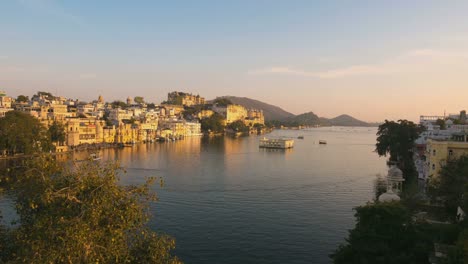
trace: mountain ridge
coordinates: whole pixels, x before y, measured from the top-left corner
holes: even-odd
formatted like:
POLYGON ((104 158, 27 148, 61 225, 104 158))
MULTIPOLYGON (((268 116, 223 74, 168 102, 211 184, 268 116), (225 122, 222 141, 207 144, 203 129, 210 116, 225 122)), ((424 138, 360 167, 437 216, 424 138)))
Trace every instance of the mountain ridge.
POLYGON ((297 126, 301 125, 308 126, 373 126, 376 124, 366 122, 353 117, 347 114, 342 114, 332 118, 320 117, 311 111, 297 115, 295 115, 277 106, 246 97, 226 96, 216 97, 221 98, 229 99, 232 103, 241 105, 247 108, 251 108, 263 110, 265 121, 270 122, 276 125, 297 126))

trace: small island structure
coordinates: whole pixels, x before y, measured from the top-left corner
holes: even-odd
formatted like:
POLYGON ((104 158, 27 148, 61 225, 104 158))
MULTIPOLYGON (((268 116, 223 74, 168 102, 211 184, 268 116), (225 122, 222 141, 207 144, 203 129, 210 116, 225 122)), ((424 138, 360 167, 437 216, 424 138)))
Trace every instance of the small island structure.
POLYGON ((290 139, 274 139, 262 138, 264 139, 260 139, 259 146, 260 148, 264 148, 283 149, 289 149, 294 147, 294 140, 290 139))

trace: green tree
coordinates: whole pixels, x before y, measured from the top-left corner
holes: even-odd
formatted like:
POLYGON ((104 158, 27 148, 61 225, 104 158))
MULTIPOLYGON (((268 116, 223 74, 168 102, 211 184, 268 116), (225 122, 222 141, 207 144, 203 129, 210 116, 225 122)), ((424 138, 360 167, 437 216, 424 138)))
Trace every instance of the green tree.
POLYGON ((63 124, 59 122, 55 121, 54 121, 48 130, 51 138, 51 141, 57 143, 61 143, 65 142, 66 137, 65 128, 63 124))
POLYGON ((236 132, 241 132, 245 133, 249 132, 249 127, 245 125, 243 121, 242 120, 238 120, 234 122, 233 122, 226 126, 226 128, 228 128, 236 132))
POLYGON ((439 177, 431 180, 431 184, 429 190, 430 197, 434 199, 440 198, 444 201, 447 212, 455 218, 457 207, 461 205, 463 209, 468 212, 468 156, 462 156, 455 160, 451 160, 441 169, 439 177))
POLYGON ((117 108, 126 109, 128 106, 125 102, 118 100, 114 101, 111 104, 112 108, 115 109, 117 108))
POLYGON ((376 152, 377 152, 379 156, 385 156, 389 155, 390 162, 397 164, 404 173, 405 177, 416 174, 413 159, 413 150, 415 145, 415 141, 423 130, 422 127, 408 120, 398 120, 398 122, 385 120, 385 122, 379 126, 377 134, 376 152))
POLYGON ((149 190, 154 179, 149 179, 143 186, 120 186, 118 176, 120 169, 115 163, 102 165, 91 160, 72 166, 58 163, 49 155, 43 155, 36 159, 26 162, 25 166, 8 172, 16 181, 11 184, 17 197, 16 206, 19 219, 19 226, 4 231, 2 250, 0 254, 0 261, 18 263, 180 263, 177 258, 171 255, 171 251, 175 246, 174 240, 167 236, 158 234, 145 227, 148 220, 148 204, 156 198, 149 190))
POLYGON ((220 115, 216 113, 211 116, 212 117, 202 119, 201 122, 201 127, 202 131, 206 133, 206 132, 223 133, 225 128, 223 116, 220 115))
POLYGON ((29 97, 24 95, 19 95, 16 100, 18 102, 29 102, 29 97))
POLYGON ((431 248, 432 244, 426 237, 422 231, 412 222, 411 214, 404 206, 397 202, 388 202, 382 203, 370 204, 355 208, 356 225, 354 229, 350 230, 346 243, 341 245, 331 256, 335 264, 367 264, 371 264, 428 263, 428 253, 431 248))
POLYGON ((135 97, 134 98, 134 102, 138 104, 143 104, 145 103, 144 98, 145 97, 137 96, 135 97))
POLYGON ((439 126, 441 130, 445 130, 446 129, 446 125, 445 120, 441 119, 437 119, 436 121, 436 125, 437 125, 439 126))
POLYGON ((226 106, 232 104, 233 104, 232 101, 227 98, 222 98, 222 97, 220 98, 216 98, 213 103, 219 106, 226 106))
POLYGON ((11 111, 6 113, 5 117, 0 118, 0 153, 6 153, 7 155, 22 154, 31 154, 41 152, 46 152, 50 151, 52 147, 49 134, 47 130, 39 121, 39 120, 29 114, 18 111, 11 111))

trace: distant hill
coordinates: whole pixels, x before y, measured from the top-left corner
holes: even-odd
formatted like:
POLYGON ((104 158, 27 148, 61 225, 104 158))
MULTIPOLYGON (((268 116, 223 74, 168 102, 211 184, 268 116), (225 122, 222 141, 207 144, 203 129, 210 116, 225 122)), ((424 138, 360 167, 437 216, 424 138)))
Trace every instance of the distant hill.
POLYGON ((278 120, 281 121, 294 116, 294 114, 286 111, 279 107, 269 104, 256 100, 244 97, 226 96, 222 96, 221 98, 229 99, 232 103, 241 105, 247 108, 251 108, 256 109, 263 110, 264 115, 266 121, 278 120))
POLYGON ((323 126, 375 126, 376 124, 364 122, 353 117, 345 114, 332 118, 328 118, 320 117, 311 111, 303 114, 295 115, 282 109, 282 108, 256 100, 244 97, 228 96, 217 97, 229 99, 232 103, 241 105, 247 108, 260 109, 264 111, 265 121, 272 121, 274 125, 297 126, 301 125, 310 126, 314 126, 318 125, 323 126))
POLYGON ((328 119, 330 125, 337 126, 370 126, 370 124, 366 122, 359 120, 351 116, 344 114, 334 118, 328 119))
POLYGON ((300 125, 311 126, 319 125, 322 126, 371 126, 371 124, 357 119, 351 116, 344 114, 330 119, 322 117, 318 117, 317 115, 312 112, 302 114, 292 117, 288 118, 284 120, 285 125, 296 126, 300 125))
POLYGON ((322 119, 312 112, 308 112, 296 116, 290 117, 284 120, 284 124, 291 126, 296 126, 303 125, 308 126, 323 125, 322 119))

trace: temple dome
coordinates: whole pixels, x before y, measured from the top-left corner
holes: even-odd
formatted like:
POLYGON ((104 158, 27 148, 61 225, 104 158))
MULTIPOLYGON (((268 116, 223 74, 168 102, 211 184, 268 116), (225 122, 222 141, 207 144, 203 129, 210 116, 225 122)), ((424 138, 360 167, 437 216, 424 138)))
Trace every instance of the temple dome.
POLYGON ((389 170, 388 172, 387 179, 393 181, 404 181, 403 174, 403 172, 396 166, 392 166, 389 170))
POLYGON ((400 197, 390 189, 386 192, 382 194, 378 197, 378 200, 381 202, 400 201, 400 197))

